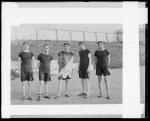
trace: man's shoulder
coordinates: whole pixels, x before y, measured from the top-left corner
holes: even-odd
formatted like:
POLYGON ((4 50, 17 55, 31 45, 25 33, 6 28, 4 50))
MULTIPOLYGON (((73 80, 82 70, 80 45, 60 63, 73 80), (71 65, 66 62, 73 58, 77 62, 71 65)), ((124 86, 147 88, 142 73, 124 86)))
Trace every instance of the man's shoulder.
POLYGON ((62 51, 58 52, 58 54, 59 56, 64 54, 64 53, 63 49, 62 51))
POLYGON ((19 52, 18 56, 21 57, 23 52, 22 50, 21 52, 19 52))
POLYGON ((50 53, 49 56, 49 57, 53 57, 50 53))
POLYGON ((24 51, 20 51, 19 54, 22 54, 23 52, 24 51))
POLYGON ((70 53, 69 51, 70 55, 74 55, 74 53, 70 51, 70 53))
POLYGON ((41 53, 37 56, 39 56, 43 55, 43 53, 41 53))
POLYGON ((107 49, 103 50, 107 53, 109 53, 109 51, 107 49))
POLYGON ((38 58, 42 57, 43 53, 41 53, 36 57, 38 58))
POLYGON ((108 51, 108 49, 105 49, 103 50, 108 51))
POLYGON ((66 52, 62 50, 63 51, 58 52, 61 54, 64 54, 66 52))
POLYGON ((90 53, 92 52, 88 49, 86 49, 86 52, 90 53))
POLYGON ((95 50, 94 54, 96 54, 98 51, 99 50, 95 50))

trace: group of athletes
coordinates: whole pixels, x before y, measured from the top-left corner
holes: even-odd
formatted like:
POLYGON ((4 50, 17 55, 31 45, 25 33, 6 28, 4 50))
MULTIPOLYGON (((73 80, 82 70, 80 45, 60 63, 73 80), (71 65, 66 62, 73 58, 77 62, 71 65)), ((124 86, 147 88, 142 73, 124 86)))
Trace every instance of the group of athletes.
MULTIPOLYGON (((32 100, 31 91, 31 84, 34 79, 34 62, 35 60, 33 52, 30 51, 29 46, 30 46, 28 42, 24 42, 23 45, 23 51, 20 52, 18 56, 19 60, 19 67, 18 69, 21 76, 22 88, 23 95, 21 99, 22 101, 27 100, 32 100), (25 85, 26 81, 28 84, 28 96, 26 96, 25 85)), ((45 98, 50 99, 49 90, 48 92, 49 83, 51 80, 50 64, 53 59, 52 55, 50 55, 49 50, 50 49, 48 44, 44 44, 42 52, 37 56, 38 63, 37 65, 39 69, 39 86, 37 100, 40 102, 41 98, 45 98), (42 91, 43 87, 45 87, 43 93, 42 91)), ((65 97, 70 97, 69 93, 68 92, 68 83, 71 78, 73 64, 74 62, 74 53, 71 52, 69 43, 65 42, 63 45, 64 48, 65 49, 58 53, 58 63, 59 67, 58 80, 59 80, 58 85, 58 89, 57 94, 54 99, 56 99, 60 98, 61 90, 63 81, 65 81, 65 97)), ((99 92, 98 97, 102 97, 103 95, 101 85, 102 76, 104 76, 104 80, 106 89, 106 95, 107 93, 106 99, 110 99, 109 86, 108 81, 108 77, 110 74, 110 70, 109 72, 108 66, 110 62, 110 56, 108 50, 104 48, 104 44, 101 40, 97 43, 99 48, 95 51, 94 56, 94 67, 96 70, 96 74, 98 78, 98 82, 99 92)), ((92 62, 92 59, 90 50, 86 48, 86 44, 83 42, 79 42, 79 49, 80 47, 79 54, 79 62, 78 71, 79 77, 81 80, 82 88, 82 92, 77 95, 82 96, 85 98, 89 98, 89 80, 92 62)))

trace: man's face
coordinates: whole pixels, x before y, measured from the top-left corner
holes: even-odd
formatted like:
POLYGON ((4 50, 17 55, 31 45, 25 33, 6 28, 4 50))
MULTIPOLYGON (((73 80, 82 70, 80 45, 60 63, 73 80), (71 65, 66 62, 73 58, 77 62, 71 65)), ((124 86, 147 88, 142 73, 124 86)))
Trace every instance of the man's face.
POLYGON ((23 45, 24 49, 25 50, 29 50, 29 44, 25 44, 23 45))
POLYGON ((69 45, 64 45, 64 47, 65 51, 69 51, 70 47, 69 45))
POLYGON ((84 44, 81 44, 79 45, 80 49, 84 49, 85 48, 84 44))
POLYGON ((101 50, 104 46, 103 43, 99 43, 98 45, 101 50))
POLYGON ((49 50, 49 46, 45 45, 47 46, 44 46, 44 52, 48 52, 49 50))

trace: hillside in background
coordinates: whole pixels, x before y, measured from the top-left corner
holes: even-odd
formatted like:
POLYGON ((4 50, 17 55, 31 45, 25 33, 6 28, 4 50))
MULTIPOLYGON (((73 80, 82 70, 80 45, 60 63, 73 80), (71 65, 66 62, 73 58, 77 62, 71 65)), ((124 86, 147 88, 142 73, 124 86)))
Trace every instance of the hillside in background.
MULTIPOLYGON (((40 40, 28 40, 28 41, 30 44, 30 49, 34 54, 35 58, 37 59, 38 54, 42 52, 42 47, 45 43, 49 44, 50 48, 50 53, 53 57, 54 59, 58 59, 57 53, 58 54, 63 48, 63 43, 66 41, 60 41, 40 40)), ((110 52, 110 56, 111 60, 110 68, 118 68, 122 67, 122 59, 123 55, 122 48, 123 50, 122 43, 105 43, 105 48, 110 52)), ((11 46, 11 58, 13 61, 17 61, 17 57, 20 51, 22 51, 22 45, 24 41, 12 41, 11 46)), ((78 41, 72 41, 68 42, 70 43, 71 50, 75 55, 75 62, 77 63, 79 59, 78 53, 79 51, 78 41)), ((92 59, 94 54, 94 53, 97 48, 97 46, 96 42, 92 41, 87 41, 86 43, 87 47, 92 53, 92 59)), ((140 63, 143 64, 145 63, 145 55, 144 44, 142 43, 141 42, 140 47, 142 51, 140 51, 140 63)))

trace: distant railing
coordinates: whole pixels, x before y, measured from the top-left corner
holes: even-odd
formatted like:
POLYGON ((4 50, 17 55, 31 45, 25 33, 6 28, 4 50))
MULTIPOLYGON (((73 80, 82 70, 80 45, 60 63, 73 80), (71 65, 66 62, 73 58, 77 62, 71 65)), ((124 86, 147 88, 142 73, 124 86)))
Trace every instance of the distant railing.
POLYGON ((104 41, 108 43, 111 42, 121 42, 123 37, 122 36, 122 32, 106 33, 108 32, 98 32, 82 31, 62 29, 58 29, 40 28, 29 28, 17 27, 12 30, 12 40, 59 40, 76 41, 104 41))

